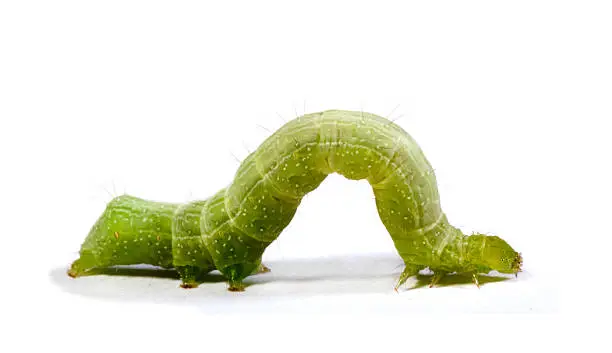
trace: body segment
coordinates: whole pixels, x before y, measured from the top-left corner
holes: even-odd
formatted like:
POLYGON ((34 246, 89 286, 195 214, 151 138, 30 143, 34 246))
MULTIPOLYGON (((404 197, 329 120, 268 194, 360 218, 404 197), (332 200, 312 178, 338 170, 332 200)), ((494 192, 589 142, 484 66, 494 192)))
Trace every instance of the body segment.
POLYGON ((81 247, 80 258, 72 264, 69 274, 74 277, 84 274, 92 268, 101 268, 119 265, 149 264, 165 268, 173 268, 172 245, 173 240, 172 223, 178 205, 167 203, 156 203, 125 195, 114 198, 107 206, 105 210, 94 225, 81 247))

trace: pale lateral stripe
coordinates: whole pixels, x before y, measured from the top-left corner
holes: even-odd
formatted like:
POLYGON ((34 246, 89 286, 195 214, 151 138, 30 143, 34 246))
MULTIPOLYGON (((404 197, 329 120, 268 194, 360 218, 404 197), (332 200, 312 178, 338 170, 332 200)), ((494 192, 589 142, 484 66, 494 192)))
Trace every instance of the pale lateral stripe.
POLYGON ((441 211, 436 221, 426 226, 412 230, 413 231, 408 232, 409 235, 414 234, 424 234, 430 231, 436 227, 441 221, 444 217, 446 215, 442 212, 441 211))
POLYGON ((436 244, 436 248, 433 249, 438 257, 439 257, 444 249, 451 239, 452 237, 453 239, 455 235, 452 231, 452 227, 451 229, 445 229, 445 233, 444 231, 445 236, 442 240, 437 242, 436 244))

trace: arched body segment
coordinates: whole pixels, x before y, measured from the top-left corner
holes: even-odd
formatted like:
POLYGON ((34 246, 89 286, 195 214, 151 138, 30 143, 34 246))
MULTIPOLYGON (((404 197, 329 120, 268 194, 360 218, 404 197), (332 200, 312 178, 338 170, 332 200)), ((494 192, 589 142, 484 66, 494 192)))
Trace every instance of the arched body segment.
MULTIPOLYGON (((171 262, 155 260, 178 269, 185 282, 196 282, 195 275, 217 268, 229 279, 231 289, 241 289, 244 278, 258 271, 265 248, 276 239, 292 219, 304 196, 318 187, 329 174, 338 173, 352 180, 366 179, 373 187, 378 213, 406 267, 398 284, 427 266, 437 273, 464 272, 479 273, 494 269, 504 273, 516 273, 520 268, 520 256, 503 239, 481 235, 466 236, 450 224, 441 209, 434 171, 416 142, 401 128, 388 120, 369 113, 345 111, 327 111, 306 115, 289 122, 262 143, 260 147, 243 161, 230 184, 209 199, 184 205, 172 205, 174 212, 170 218, 171 262)), ((91 239, 108 238, 108 234, 97 235, 94 227, 90 235, 91 239)), ((112 232, 113 225, 105 224, 108 232, 112 232)), ((132 224, 142 225, 132 219, 132 224)))

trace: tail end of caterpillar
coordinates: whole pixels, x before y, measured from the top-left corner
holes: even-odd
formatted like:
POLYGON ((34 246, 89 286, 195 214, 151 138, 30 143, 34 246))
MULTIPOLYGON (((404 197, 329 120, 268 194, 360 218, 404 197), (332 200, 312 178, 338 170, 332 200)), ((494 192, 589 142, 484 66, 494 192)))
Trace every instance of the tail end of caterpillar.
POLYGON ((90 254, 86 252, 82 252, 80 258, 76 260, 72 263, 70 267, 67 271, 67 275, 73 278, 79 277, 87 274, 87 272, 94 268, 96 263, 96 259, 90 254))

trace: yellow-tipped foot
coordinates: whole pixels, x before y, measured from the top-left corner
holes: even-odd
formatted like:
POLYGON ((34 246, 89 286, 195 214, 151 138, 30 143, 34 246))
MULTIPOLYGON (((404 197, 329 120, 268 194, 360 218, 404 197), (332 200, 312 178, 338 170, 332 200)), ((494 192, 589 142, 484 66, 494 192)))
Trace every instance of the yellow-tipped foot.
POLYGON ((181 288, 186 289, 190 289, 197 288, 199 284, 198 283, 190 282, 182 282, 180 285, 181 288))
POLYGON ((245 287, 243 283, 241 282, 237 282, 233 283, 230 283, 228 287, 228 291, 233 292, 243 292, 245 291, 245 287))

